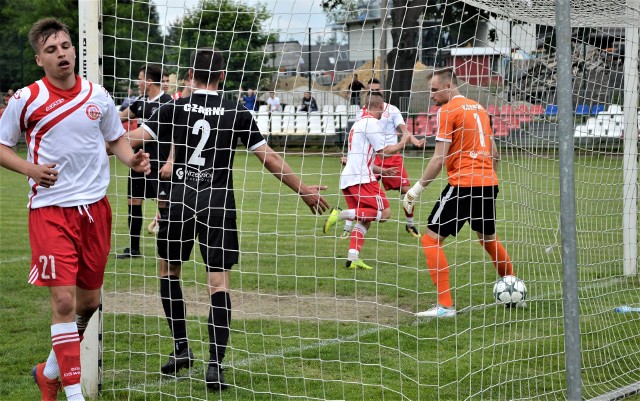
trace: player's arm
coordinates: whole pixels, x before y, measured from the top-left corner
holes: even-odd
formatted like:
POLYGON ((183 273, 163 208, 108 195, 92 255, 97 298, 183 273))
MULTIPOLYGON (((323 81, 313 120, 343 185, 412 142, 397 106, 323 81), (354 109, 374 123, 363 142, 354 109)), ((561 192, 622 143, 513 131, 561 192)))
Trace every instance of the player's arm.
POLYGON ((56 183, 59 171, 55 170, 56 164, 51 163, 39 165, 30 162, 20 157, 8 146, 0 144, 0 166, 21 174, 31 178, 39 185, 43 187, 48 188, 56 183))
POLYGON ((501 158, 501 156, 493 136, 490 138, 491 142, 492 154, 491 152, 492 158, 494 171, 496 171, 497 172, 501 158))
POLYGON ((142 146, 145 141, 155 140, 150 133, 141 126, 134 130, 129 132, 125 134, 125 138, 129 141, 129 143, 132 148, 136 148, 142 146))
POLYGON ((420 196, 423 191, 433 180, 439 176, 444 166, 445 166, 446 156, 448 154, 451 143, 446 141, 441 141, 437 140, 436 143, 434 153, 421 177, 411 189, 405 194, 405 198, 403 200, 403 207, 408 213, 412 213, 414 203, 420 196))
POLYGON ((110 152, 114 154, 120 161, 134 171, 149 174, 150 172, 149 154, 140 149, 137 153, 134 154, 131 146, 124 134, 117 139, 108 143, 110 152))
POLYGON ((420 148, 424 147, 425 143, 425 139, 418 140, 408 129, 406 125, 407 124, 401 123, 396 128, 399 134, 406 135, 404 134, 409 134, 410 136, 410 140, 413 145, 420 148))
POLYGON ((171 145, 170 152, 165 163, 160 169, 159 171, 161 178, 166 179, 170 179, 173 172, 173 164, 174 158, 175 146, 172 142, 171 145))
POLYGON ((262 163, 275 177, 294 191, 299 194, 302 199, 309 207, 313 213, 321 213, 329 208, 329 204, 318 192, 327 186, 308 186, 304 184, 298 175, 294 173, 290 167, 282 157, 266 144, 262 144, 253 150, 254 153, 262 163))
POLYGON ((376 152, 386 156, 390 156, 395 154, 402 150, 411 139, 412 137, 411 133, 406 130, 397 144, 387 146, 376 152))
POLYGON ((423 188, 429 185, 433 180, 439 176, 444 166, 445 166, 446 156, 452 143, 444 141, 436 141, 434 153, 420 179, 417 184, 420 184, 423 188))
POLYGON ((129 107, 125 108, 127 109, 118 112, 119 116, 121 121, 128 121, 128 120, 136 118, 135 114, 133 113, 129 107))

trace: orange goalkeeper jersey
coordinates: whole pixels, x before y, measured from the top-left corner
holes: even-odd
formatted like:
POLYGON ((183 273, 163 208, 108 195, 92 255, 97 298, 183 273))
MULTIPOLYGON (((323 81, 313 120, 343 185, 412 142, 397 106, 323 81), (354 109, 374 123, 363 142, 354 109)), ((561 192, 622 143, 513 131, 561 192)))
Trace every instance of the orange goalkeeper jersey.
POLYGON ((451 143, 446 159, 446 165, 450 185, 455 186, 465 187, 480 186, 491 186, 498 185, 498 178, 493 168, 492 149, 492 131, 489 117, 486 111, 479 103, 461 96, 455 96, 447 103, 441 107, 437 114, 438 126, 437 140, 444 141, 451 143))

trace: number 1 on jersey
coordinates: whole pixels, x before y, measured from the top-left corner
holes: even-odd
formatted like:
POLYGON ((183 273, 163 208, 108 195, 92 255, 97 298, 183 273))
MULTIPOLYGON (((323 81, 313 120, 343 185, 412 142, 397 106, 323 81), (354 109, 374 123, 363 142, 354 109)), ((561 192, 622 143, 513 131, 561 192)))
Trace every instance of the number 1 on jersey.
POLYGON ((480 145, 482 148, 486 148, 485 134, 483 128, 482 123, 478 114, 479 113, 473 113, 476 121, 478 136, 479 134, 480 145))
POLYGON ((196 165, 200 166, 204 166, 205 162, 205 158, 201 157, 201 155, 205 145, 209 138, 211 129, 209 122, 204 119, 201 119, 196 122, 193 127, 191 134, 194 135, 199 135, 202 131, 202 135, 194 151, 188 161, 188 164, 196 165))

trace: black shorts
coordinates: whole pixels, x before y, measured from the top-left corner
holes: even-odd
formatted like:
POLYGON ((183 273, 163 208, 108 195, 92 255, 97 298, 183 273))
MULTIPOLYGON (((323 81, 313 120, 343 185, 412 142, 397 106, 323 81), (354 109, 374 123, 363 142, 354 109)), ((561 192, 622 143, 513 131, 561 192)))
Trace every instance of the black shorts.
POLYGON ((456 187, 448 184, 442 192, 439 200, 434 206, 428 220, 428 228, 442 237, 456 236, 465 223, 469 220, 472 230, 487 235, 492 235, 496 233, 495 222, 495 201, 499 191, 498 186, 472 187, 456 187))
POLYGON ((178 215, 169 215, 168 208, 160 209, 159 230, 157 240, 158 254, 161 259, 168 260, 170 264, 179 264, 188 261, 196 238, 197 237, 202 257, 209 272, 217 272, 231 269, 233 265, 237 263, 239 258, 239 247, 236 222, 235 218, 216 216, 192 216, 185 219, 178 215))
POLYGON ((128 194, 129 198, 148 199, 156 199, 158 192, 158 172, 153 170, 149 175, 145 176, 144 173, 139 173, 132 170, 131 169, 128 181, 128 194))
POLYGON ((165 180, 160 179, 158 182, 158 194, 157 199, 160 201, 169 201, 170 197, 171 181, 165 180))

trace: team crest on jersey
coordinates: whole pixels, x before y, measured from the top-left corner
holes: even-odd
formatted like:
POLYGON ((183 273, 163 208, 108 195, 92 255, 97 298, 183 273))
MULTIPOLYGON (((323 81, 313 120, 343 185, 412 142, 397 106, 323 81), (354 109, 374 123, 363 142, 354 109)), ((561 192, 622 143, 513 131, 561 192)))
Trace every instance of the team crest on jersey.
POLYGON ((19 99, 21 95, 22 89, 20 89, 16 91, 13 96, 15 99, 19 99))
POLYGON ((101 116, 101 112, 99 107, 95 105, 91 104, 87 106, 86 110, 86 114, 90 120, 96 120, 100 118, 101 116))

